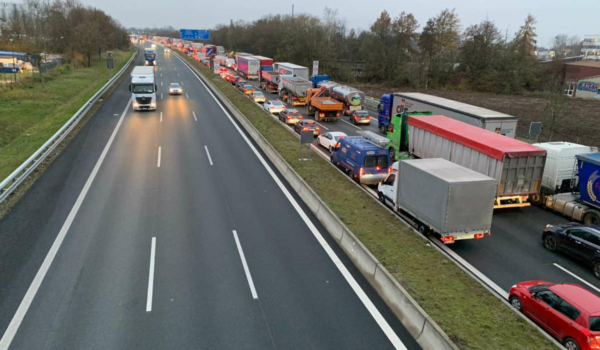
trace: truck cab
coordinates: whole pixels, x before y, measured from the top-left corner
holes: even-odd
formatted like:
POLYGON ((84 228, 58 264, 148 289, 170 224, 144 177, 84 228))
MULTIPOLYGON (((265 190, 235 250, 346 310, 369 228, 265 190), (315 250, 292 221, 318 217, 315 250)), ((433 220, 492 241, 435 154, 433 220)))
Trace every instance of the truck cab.
MULTIPOLYGON (((391 117, 393 114, 391 110, 393 104, 393 100, 394 94, 384 94, 381 98, 377 108, 378 112, 378 127, 382 134, 385 134, 390 122, 391 117)), ((402 112, 401 110, 397 112, 402 112)))
POLYGON ((154 49, 148 49, 148 48, 144 50, 145 65, 148 66, 155 66, 156 54, 154 49))
POLYGON ((135 66, 131 74, 131 82, 129 89, 132 94, 132 103, 134 110, 156 110, 156 95, 157 87, 155 81, 154 67, 135 66))
POLYGON ((391 121, 387 125, 387 137, 390 141, 388 147, 391 159, 394 161, 401 159, 409 159, 411 158, 401 152, 408 152, 408 136, 409 134, 407 120, 408 116, 432 115, 432 112, 403 112, 393 115, 391 121))

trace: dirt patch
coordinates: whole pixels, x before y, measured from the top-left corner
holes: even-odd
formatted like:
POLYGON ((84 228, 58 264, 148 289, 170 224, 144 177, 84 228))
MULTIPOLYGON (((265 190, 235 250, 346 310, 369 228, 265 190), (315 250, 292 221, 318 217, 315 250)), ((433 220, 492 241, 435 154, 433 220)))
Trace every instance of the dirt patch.
MULTIPOLYGON (((503 95, 491 93, 453 91, 447 90, 420 90, 384 87, 375 85, 355 85, 369 96, 380 98, 382 94, 388 93, 392 91, 415 92, 421 92, 470 104, 512 115, 519 117, 517 136, 527 139, 530 122, 543 122, 544 127, 538 141, 542 142, 549 141, 550 131, 550 120, 544 120, 544 109, 548 101, 542 97, 527 95, 503 95)), ((579 143, 591 146, 600 146, 600 100, 567 99, 565 106, 563 116, 557 119, 552 141, 565 141, 579 143)))

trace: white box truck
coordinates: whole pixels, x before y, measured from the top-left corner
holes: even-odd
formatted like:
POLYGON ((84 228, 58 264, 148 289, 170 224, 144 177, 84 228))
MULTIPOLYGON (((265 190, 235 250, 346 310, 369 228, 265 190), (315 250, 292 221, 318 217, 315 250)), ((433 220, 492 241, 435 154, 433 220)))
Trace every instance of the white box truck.
POLYGON ((379 199, 382 203, 389 205, 423 234, 432 232, 440 236, 442 242, 448 244, 460 240, 481 238, 490 233, 493 213, 493 204, 496 186, 494 179, 441 158, 403 160, 393 164, 392 173, 382 182, 378 186, 379 199))
POLYGON ((273 64, 273 69, 275 72, 279 72, 282 76, 286 75, 299 77, 305 80, 309 80, 309 68, 290 63, 285 63, 277 62, 273 64))
POLYGON ((157 89, 154 68, 153 66, 135 66, 131 73, 131 81, 129 88, 132 94, 132 103, 134 110, 156 110, 156 93, 157 89))

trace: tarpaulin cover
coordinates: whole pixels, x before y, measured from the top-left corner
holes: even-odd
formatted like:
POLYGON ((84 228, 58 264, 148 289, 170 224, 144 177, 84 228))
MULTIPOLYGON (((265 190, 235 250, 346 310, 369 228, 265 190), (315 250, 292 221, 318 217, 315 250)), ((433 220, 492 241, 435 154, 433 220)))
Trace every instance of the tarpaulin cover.
POLYGON ((499 160, 506 158, 514 158, 532 156, 545 156, 546 150, 512 138, 505 136, 440 115, 434 115, 432 116, 408 116, 408 124, 443 137, 467 147, 474 149, 482 153, 499 160))

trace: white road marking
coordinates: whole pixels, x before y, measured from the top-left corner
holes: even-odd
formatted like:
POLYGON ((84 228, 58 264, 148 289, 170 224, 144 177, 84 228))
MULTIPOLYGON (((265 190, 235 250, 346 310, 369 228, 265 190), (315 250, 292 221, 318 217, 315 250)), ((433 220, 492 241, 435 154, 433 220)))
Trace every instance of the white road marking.
POLYGON ((353 127, 362 131, 363 130, 359 127, 347 121, 342 119, 343 118, 339 118, 339 120, 353 127))
POLYGON ((186 92, 186 96, 188 100, 189 98, 189 96, 186 92))
POLYGON ((179 73, 177 73, 178 77, 180 77, 179 73))
POLYGON ((182 86, 184 86, 183 80, 181 83, 182 86))
POLYGON ((163 93, 161 93, 161 99, 163 99, 163 93))
POLYGON ((323 125, 319 123, 317 123, 318 125, 327 130, 330 130, 328 128, 323 125))
POLYGON ((209 160, 210 165, 212 166, 213 164, 212 159, 210 155, 209 151, 206 145, 204 146, 209 160))
POLYGON ((249 284, 253 299, 258 299, 257 293, 247 264, 246 259, 237 234, 236 230, 233 230, 233 234, 243 266, 247 279, 249 284))
POLYGON ((161 78, 162 77, 162 73, 160 73, 161 78))
POLYGON ((163 116, 163 112, 160 112, 160 122, 162 122, 163 116))
POLYGON ((577 279, 591 288, 600 293, 600 289, 591 284, 585 280, 581 278, 575 274, 571 272, 565 268, 556 263, 553 263, 553 265, 562 270, 573 277, 577 279))
POLYGON ((161 86, 163 86, 163 82, 161 80, 161 86))
POLYGON ((156 237, 152 237, 151 247, 150 262, 149 273, 148 288, 147 297, 146 312, 152 312, 153 287, 154 281, 155 259, 156 241, 156 237))
MULTIPOLYGON (((297 202, 251 142, 227 111, 206 85, 187 64, 185 66, 189 69, 205 88, 215 101, 262 164, 291 204, 305 223, 324 250, 366 308, 395 348, 405 350, 406 348, 402 342, 370 299, 335 253, 309 218, 297 202)), ((183 62, 181 58, 177 58, 183 62)))
POLYGON ((196 115, 194 111, 192 112, 193 114, 193 118, 194 116, 195 121, 198 121, 196 115))
POLYGON ((37 293, 71 226, 108 152, 124 119, 124 117, 130 106, 132 100, 129 100, 114 130, 98 160, 71 210, 34 278, 25 295, 0 341, 0 350, 8 350, 8 349, 37 293))
POLYGON ((159 145, 158 150, 158 156, 157 167, 160 167, 161 163, 161 148, 159 145))

